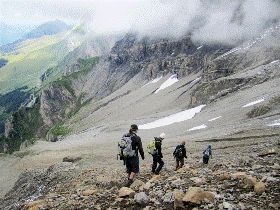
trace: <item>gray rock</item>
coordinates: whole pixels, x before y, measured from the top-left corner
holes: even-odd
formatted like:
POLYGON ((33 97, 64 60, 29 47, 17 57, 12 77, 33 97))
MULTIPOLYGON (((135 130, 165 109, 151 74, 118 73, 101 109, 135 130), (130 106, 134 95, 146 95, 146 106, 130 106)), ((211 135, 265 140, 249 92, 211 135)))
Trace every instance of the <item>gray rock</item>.
POLYGON ((167 193, 162 197, 163 202, 166 203, 170 203, 174 202, 174 193, 171 191, 167 193))
POLYGON ((136 201, 134 202, 141 203, 148 203, 150 200, 149 196, 147 196, 145 192, 141 192, 136 194, 134 200, 136 201))

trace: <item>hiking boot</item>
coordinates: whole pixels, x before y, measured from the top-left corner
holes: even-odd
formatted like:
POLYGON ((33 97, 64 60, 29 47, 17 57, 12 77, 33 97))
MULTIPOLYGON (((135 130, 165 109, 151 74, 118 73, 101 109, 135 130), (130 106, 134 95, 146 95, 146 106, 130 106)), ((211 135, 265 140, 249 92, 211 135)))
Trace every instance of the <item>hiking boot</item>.
POLYGON ((133 180, 132 179, 128 179, 127 184, 126 182, 125 187, 128 187, 129 188, 133 182, 133 180))

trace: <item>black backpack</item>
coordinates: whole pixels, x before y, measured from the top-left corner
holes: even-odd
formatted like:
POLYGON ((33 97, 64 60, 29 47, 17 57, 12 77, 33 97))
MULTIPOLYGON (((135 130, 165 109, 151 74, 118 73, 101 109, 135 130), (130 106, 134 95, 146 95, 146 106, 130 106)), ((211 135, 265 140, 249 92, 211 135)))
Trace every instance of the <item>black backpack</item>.
POLYGON ((174 153, 175 157, 181 158, 184 157, 183 152, 183 148, 181 147, 177 148, 176 148, 174 153))

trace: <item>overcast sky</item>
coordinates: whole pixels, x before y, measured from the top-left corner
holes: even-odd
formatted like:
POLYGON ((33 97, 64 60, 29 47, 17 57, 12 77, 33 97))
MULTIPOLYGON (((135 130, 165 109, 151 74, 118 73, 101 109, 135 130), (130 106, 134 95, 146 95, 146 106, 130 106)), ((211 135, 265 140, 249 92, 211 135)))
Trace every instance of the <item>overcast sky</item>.
POLYGON ((188 31, 192 31, 194 40, 207 41, 235 42, 241 39, 252 37, 261 31, 275 19, 279 17, 280 12, 279 8, 280 0, 128 0, 124 1, 120 0, 88 0, 84 1, 78 0, 0 0, 1 8, 1 21, 9 24, 18 25, 38 25, 51 20, 59 19, 69 24, 77 24, 81 22, 86 22, 89 29, 97 33, 136 30, 145 35, 164 36, 172 36, 179 37, 188 31))

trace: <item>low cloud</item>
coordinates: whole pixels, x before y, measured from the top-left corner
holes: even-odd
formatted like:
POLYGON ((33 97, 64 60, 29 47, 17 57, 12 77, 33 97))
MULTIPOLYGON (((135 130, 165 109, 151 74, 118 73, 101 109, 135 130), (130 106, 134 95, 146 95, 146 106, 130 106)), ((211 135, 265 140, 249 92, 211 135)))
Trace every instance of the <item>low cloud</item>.
POLYGON ((73 23, 86 22, 89 30, 97 34, 104 33, 136 31, 144 36, 165 37, 179 38, 187 33, 191 33, 194 41, 202 43, 216 43, 235 44, 239 42, 253 37, 272 24, 280 18, 280 0, 137 0, 115 1, 111 0, 103 1, 92 0, 82 1, 60 0, 55 1, 49 0, 26 1, 22 0, 17 1, 11 0, 7 1, 3 0, 1 10, 1 19, 16 23, 27 22, 30 24, 42 23, 50 20, 59 19, 68 23, 73 23))
POLYGON ((144 36, 165 37, 179 38, 187 33, 191 33, 193 41, 201 43, 210 43, 237 44, 238 42, 246 40, 258 34, 266 28, 269 27, 280 18, 280 1, 272 0, 167 0, 163 1, 155 0, 147 0, 128 4, 122 2, 111 4, 101 4, 96 7, 96 15, 91 23, 92 29, 100 32, 111 31, 137 31, 144 36))

